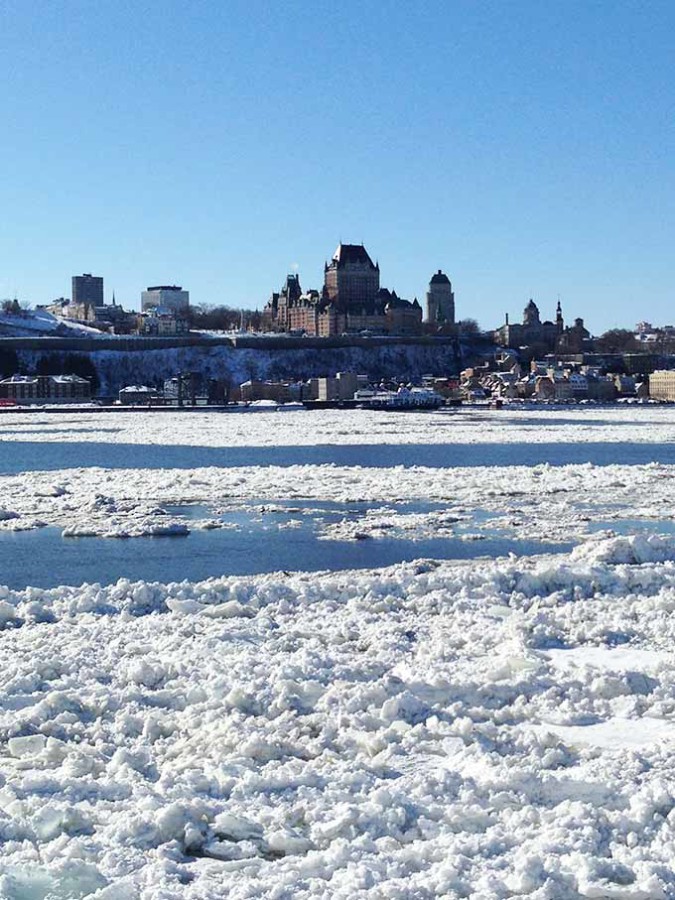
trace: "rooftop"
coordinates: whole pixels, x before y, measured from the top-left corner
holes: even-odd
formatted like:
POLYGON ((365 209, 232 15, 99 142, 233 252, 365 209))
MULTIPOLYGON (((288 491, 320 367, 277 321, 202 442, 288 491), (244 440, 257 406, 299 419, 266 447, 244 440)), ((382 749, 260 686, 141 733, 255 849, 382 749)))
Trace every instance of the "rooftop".
POLYGON ((368 253, 363 245, 347 244, 340 243, 331 259, 340 266, 347 264, 366 264, 375 269, 375 267, 368 253))
POLYGON ((176 285, 160 285, 156 286, 148 286, 146 291, 182 291, 182 286, 176 285))
POLYGON ((440 268, 432 277, 429 284, 450 284, 450 281, 447 275, 443 273, 440 268))

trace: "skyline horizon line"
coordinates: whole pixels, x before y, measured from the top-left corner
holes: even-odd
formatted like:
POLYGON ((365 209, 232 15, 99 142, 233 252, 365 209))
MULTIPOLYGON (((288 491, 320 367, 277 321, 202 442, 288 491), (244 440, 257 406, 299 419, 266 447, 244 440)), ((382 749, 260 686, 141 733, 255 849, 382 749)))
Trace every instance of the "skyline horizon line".
MULTIPOLYGON (((60 301, 71 303, 73 299, 62 296, 44 303, 40 303, 24 300, 17 296, 12 297, 0 297, 0 304, 17 302, 29 311, 44 309, 60 301)), ((602 332, 591 332, 593 337, 601 337, 604 333, 617 330, 630 331, 635 334, 640 334, 639 325, 648 325, 656 331, 666 330, 675 327, 669 323, 655 324, 649 319, 643 318, 636 322, 634 328, 615 326, 602 332)), ((262 314, 266 306, 256 307, 239 306, 223 303, 193 303, 190 297, 190 306, 212 309, 222 308, 243 313, 262 314)), ((503 320, 499 326, 481 328, 481 321, 475 316, 456 317, 455 325, 465 322, 475 322, 482 333, 496 331, 505 325, 520 323, 510 321, 512 313, 505 310, 503 320)), ((115 287, 110 294, 110 303, 107 303, 104 295, 103 306, 115 305, 127 311, 142 314, 142 298, 138 299, 139 309, 129 306, 115 298, 115 287)), ((530 294, 522 311, 525 313, 529 304, 534 303, 539 313, 541 300, 537 301, 534 296, 530 294)), ((580 322, 586 325, 586 316, 574 316, 564 321, 580 322)), ((565 317, 562 296, 557 295, 555 302, 565 317)), ((542 324, 554 324, 554 319, 543 319, 542 324)), ((171 287, 186 290, 181 286, 173 284, 171 287)), ((427 302, 425 297, 424 303, 419 303, 424 310, 427 302)), ((148 287, 141 291, 141 294, 152 289, 148 287)), ((426 316, 422 321, 429 322, 426 316)), ((268 331, 272 334, 281 332, 268 331)), ((93 276, 98 277, 105 279, 105 276, 93 276)), ((416 296, 414 300, 420 302, 416 296)), ((80 273, 87 275, 92 273, 80 273)))
MULTIPOLYGON (((251 306, 224 302, 194 301, 190 296, 190 305, 214 309, 223 308, 244 312, 261 313, 269 301, 269 297, 261 305, 251 306)), ((72 302, 72 298, 64 295, 54 297, 50 300, 40 302, 35 300, 30 300, 19 295, 18 291, 13 291, 11 296, 0 297, 0 303, 13 302, 15 301, 29 309, 41 309, 62 300, 72 302)), ((115 286, 107 290, 111 301, 106 303, 105 294, 106 290, 105 285, 106 275, 96 275, 92 277, 103 278, 104 286, 104 305, 116 305, 131 311, 136 311, 135 306, 129 304, 138 304, 140 313, 142 300, 140 295, 137 300, 121 300, 115 295, 120 293, 115 286)), ((529 302, 534 302, 538 308, 550 301, 541 299, 537 292, 531 291, 523 294, 520 302, 525 302, 523 313, 529 302)), ((565 300, 564 296, 559 291, 550 303, 561 306, 564 310, 565 300)), ((456 317, 457 322, 469 320, 475 321, 480 325, 481 320, 475 315, 456 317)), ((502 324, 509 324, 509 320, 512 314, 510 308, 504 311, 502 324)), ((421 301, 416 294, 412 299, 417 301, 424 309, 427 303, 425 292, 421 301)), ((652 325, 652 316, 641 319, 635 323, 636 329, 638 325, 646 323, 652 325)), ((287 272, 286 277, 299 277, 299 269, 292 269, 287 272)), ((658 330, 673 327, 669 323, 665 322, 654 327, 658 330)), ((171 287, 186 290, 183 286, 174 281, 171 287)), ((587 317, 574 315, 572 321, 580 319, 585 322, 587 317)), ((140 294, 154 288, 148 285, 140 290, 140 294)), ((448 274, 443 270, 438 268, 434 274, 448 274)), ((483 331, 495 330, 501 326, 497 325, 492 328, 484 328, 483 331)), ((616 325, 604 330, 610 331, 622 326, 616 325)), ((83 272, 78 274, 92 276, 93 272, 83 272)), ((402 296, 392 287, 392 293, 402 296)), ((169 282, 163 282, 162 286, 169 286, 169 282)), ((317 290, 314 288, 304 289, 310 291, 317 290)), ((361 241, 357 246, 365 246, 361 241)), ((155 288, 160 283, 156 281, 155 288)), ((187 288, 189 294, 191 289, 187 288)))

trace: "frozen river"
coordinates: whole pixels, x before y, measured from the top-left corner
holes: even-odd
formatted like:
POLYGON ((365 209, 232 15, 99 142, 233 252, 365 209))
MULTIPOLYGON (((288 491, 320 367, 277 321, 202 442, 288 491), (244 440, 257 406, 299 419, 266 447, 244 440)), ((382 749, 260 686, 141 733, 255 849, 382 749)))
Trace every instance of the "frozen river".
POLYGON ((465 898, 548 897, 675 900, 672 755, 675 750, 675 412, 662 407, 519 409, 403 414, 329 411, 218 415, 16 415, 0 417, 0 895, 15 900, 215 900, 219 898, 465 898))

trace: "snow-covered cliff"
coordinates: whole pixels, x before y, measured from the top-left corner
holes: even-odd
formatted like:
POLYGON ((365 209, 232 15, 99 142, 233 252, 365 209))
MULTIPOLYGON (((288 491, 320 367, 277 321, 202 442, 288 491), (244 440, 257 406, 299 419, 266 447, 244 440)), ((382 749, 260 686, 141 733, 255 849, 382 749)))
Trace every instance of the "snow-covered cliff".
MULTIPOLYGON (((378 378, 385 376, 407 380, 415 380, 427 373, 442 375, 456 374, 460 367, 460 355, 452 344, 397 344, 373 346, 347 346, 322 349, 290 347, 286 349, 240 348, 225 345, 204 343, 193 346, 136 351, 122 350, 95 350, 85 354, 97 369, 101 394, 114 394, 124 385, 144 383, 154 384, 179 372, 195 371, 209 378, 218 378, 235 385, 250 379, 305 379, 311 377, 332 375, 340 371, 354 371, 378 378)), ((31 370, 47 355, 57 366, 67 354, 61 351, 18 349, 17 353, 22 369, 31 370)))

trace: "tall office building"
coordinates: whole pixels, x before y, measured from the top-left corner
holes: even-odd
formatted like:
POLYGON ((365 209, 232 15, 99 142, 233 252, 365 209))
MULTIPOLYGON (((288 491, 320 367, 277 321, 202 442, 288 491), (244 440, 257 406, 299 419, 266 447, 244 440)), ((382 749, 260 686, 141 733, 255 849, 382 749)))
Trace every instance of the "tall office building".
POLYGON ((141 295, 141 307, 143 312, 161 308, 170 312, 177 316, 183 316, 187 314, 189 309, 189 292, 183 290, 181 286, 175 285, 161 285, 147 288, 141 295))
POLYGON ((103 287, 103 278, 86 273, 81 275, 72 276, 72 288, 71 301, 73 305, 81 304, 92 306, 103 306, 104 302, 103 287))

